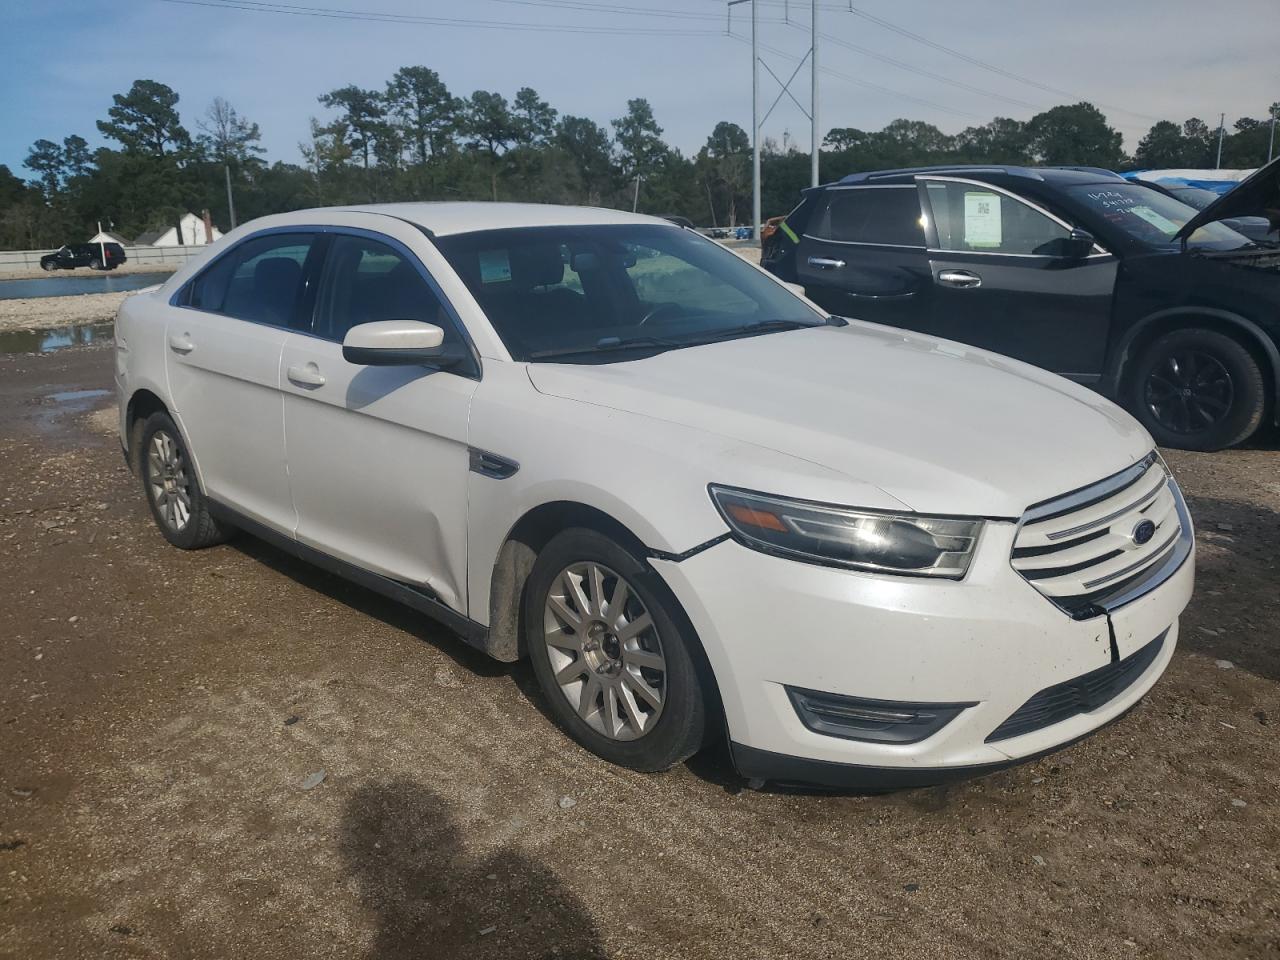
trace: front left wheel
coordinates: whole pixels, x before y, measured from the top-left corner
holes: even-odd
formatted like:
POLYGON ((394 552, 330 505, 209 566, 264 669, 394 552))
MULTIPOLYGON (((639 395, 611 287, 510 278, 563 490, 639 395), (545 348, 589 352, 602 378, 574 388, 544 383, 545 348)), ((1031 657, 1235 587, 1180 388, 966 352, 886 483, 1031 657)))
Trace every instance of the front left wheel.
POLYGON ((592 529, 570 529, 554 537, 539 554, 525 590, 524 614, 525 641, 536 677, 553 718, 579 743, 608 761, 646 773, 664 770, 696 753, 708 735, 708 696, 698 664, 696 643, 674 601, 655 573, 623 546, 592 529))
POLYGON ((163 536, 172 544, 184 549, 198 549, 225 541, 227 533, 211 514, 184 442, 175 424, 166 413, 158 412, 147 418, 139 435, 138 470, 153 517, 163 536))

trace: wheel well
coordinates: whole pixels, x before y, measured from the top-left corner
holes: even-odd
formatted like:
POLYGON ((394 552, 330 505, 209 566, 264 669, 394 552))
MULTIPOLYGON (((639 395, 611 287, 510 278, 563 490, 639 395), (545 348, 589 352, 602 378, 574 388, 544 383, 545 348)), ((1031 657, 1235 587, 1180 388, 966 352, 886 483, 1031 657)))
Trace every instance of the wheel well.
POLYGON ((1227 318, 1204 314, 1178 314, 1158 319, 1146 325, 1126 347, 1121 369, 1119 397, 1126 400, 1132 384, 1132 374, 1138 359, 1155 340, 1177 330, 1202 329, 1214 331, 1232 339, 1249 352, 1258 365, 1264 380, 1268 412, 1274 409, 1277 386, 1277 372, 1272 359, 1254 334, 1247 328, 1227 318))
POLYGON ((489 603, 488 653, 502 661, 512 662, 524 656, 521 621, 525 585, 538 554, 554 536, 564 530, 575 527, 591 529, 608 536, 638 556, 644 557, 649 551, 639 538, 624 525, 603 511, 577 502, 557 501, 540 505, 526 513, 513 527, 499 552, 492 575, 489 603))
MULTIPOLYGON (((587 528, 606 535, 641 559, 651 554, 651 550, 626 526, 605 512, 578 502, 558 501, 541 505, 529 511, 513 527, 499 552, 492 576, 489 604, 490 612, 486 651, 498 660, 513 662, 525 656, 522 623, 525 587, 538 554, 554 536, 566 529, 587 528)), ((723 708, 717 681, 700 638, 679 601, 660 577, 656 577, 656 585, 668 598, 672 615, 694 645, 693 655, 710 700, 708 708, 720 724, 724 723, 723 708)))
POLYGON ((130 468, 136 472, 137 465, 135 455, 139 438, 138 433, 142 423, 155 412, 168 413, 167 408, 161 399, 151 391, 141 388, 130 397, 126 412, 128 447, 126 452, 130 468))

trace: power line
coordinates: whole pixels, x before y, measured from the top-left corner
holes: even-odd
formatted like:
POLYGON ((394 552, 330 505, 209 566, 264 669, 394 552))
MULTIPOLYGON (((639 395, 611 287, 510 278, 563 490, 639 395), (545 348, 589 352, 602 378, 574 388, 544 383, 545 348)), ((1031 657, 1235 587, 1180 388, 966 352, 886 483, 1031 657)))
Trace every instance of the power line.
POLYGON ((435 26, 524 31, 608 35, 631 35, 673 37, 706 37, 723 36, 722 30, 671 29, 644 27, 566 24, 548 24, 422 16, 369 11, 360 11, 256 0, 161 0, 161 2, 226 10, 230 9, 259 13, 270 13, 343 20, 435 26))
MULTIPOLYGON (((956 109, 935 101, 919 97, 861 79, 827 67, 820 67, 820 72, 880 93, 969 119, 983 119, 979 115, 956 109)), ((760 48, 774 55, 793 62, 800 62, 802 58, 796 57, 778 48, 765 44, 759 44, 760 48)), ((750 44, 750 39, 731 32, 728 37, 743 43, 750 44)))
MULTIPOLYGON (((1077 94, 1022 75, 932 40, 905 27, 856 7, 851 3, 846 4, 830 3, 819 5, 821 9, 847 13, 902 36, 980 68, 1001 76, 1071 100, 1082 100, 1077 94)), ((1162 119, 1090 98, 1097 106, 1154 122, 1162 119)), ((777 9, 782 5, 779 0, 754 0, 760 4, 777 9)), ((1005 100, 1012 99, 983 91, 987 95, 993 95, 1005 100)), ((1021 103, 1033 109, 1040 109, 1036 105, 1021 103)), ((957 82, 949 80, 945 82, 961 85, 957 82)))
MULTIPOLYGON (((822 39, 872 59, 889 64, 909 72, 924 76, 963 90, 1026 108, 1038 110, 1043 109, 1041 105, 974 86, 916 66, 907 62, 882 54, 870 49, 850 42, 820 30, 819 35, 822 39)), ((789 21, 790 25, 799 30, 807 29, 801 24, 789 21)))

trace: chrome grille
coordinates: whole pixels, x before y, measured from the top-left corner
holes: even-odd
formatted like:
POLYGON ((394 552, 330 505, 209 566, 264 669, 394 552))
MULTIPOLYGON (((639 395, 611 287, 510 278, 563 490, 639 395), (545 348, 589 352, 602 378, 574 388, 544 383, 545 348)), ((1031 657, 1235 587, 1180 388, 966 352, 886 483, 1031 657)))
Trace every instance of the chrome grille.
POLYGON ((1154 588, 1177 569, 1190 551, 1192 540, 1191 524, 1179 489, 1155 452, 1126 470, 1080 490, 1031 506, 1021 519, 1012 554, 1012 567, 1043 595, 1076 618, 1087 618, 1115 608, 1154 588))

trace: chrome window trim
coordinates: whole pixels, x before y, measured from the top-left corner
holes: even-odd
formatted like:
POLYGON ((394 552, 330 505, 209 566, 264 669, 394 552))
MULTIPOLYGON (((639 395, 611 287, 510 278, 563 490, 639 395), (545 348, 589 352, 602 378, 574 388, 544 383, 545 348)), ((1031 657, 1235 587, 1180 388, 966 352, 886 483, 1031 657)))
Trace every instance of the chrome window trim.
MULTIPOLYGON (((1041 260, 1059 260, 1064 258, 1045 254, 1008 253, 989 251, 959 250, 952 250, 937 248, 928 248, 926 252, 931 255, 937 254, 949 257, 958 256, 993 256, 1011 258, 1027 258, 1041 260)), ((1089 260, 1114 257, 1110 252, 1104 252, 1093 253, 1082 259, 1089 260)), ((837 241, 824 241, 828 242, 839 242, 837 241)))
MULTIPOLYGON (((983 181, 960 177, 940 175, 922 175, 915 178, 926 186, 926 195, 929 182, 959 183, 981 187, 1006 196, 1013 200, 1031 208, 1069 231, 1075 229, 1070 223, 1033 201, 1005 188, 983 181)), ((1059 259, 1047 255, 1027 254, 1003 254, 983 251, 979 255, 1026 256, 1043 257, 1051 259, 1059 259)), ((1098 252, 1090 255, 1088 259, 1101 254, 1110 255, 1095 239, 1094 248, 1098 252)), ((942 250, 938 252, 969 254, 976 251, 942 250)))
MULTIPOLYGON (((818 242, 836 244, 847 246, 856 246, 925 251, 927 247, 925 229, 922 223, 921 228, 922 244, 901 244, 884 242, 860 241, 843 241, 817 236, 803 231, 801 237, 818 242)), ((826 192, 847 192, 861 190, 878 190, 907 189, 919 192, 915 182, 895 184, 854 184, 843 186, 837 185, 827 188, 826 192)), ((921 218, 926 215, 921 207, 921 218)), ((821 220, 822 210, 816 219, 821 220)))

